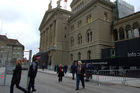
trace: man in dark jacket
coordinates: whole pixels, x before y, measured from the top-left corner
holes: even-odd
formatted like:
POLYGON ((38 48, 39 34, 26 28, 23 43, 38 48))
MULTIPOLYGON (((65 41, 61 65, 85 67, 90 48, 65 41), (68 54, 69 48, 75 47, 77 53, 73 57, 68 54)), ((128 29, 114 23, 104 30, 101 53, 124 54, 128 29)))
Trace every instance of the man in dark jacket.
POLYGON ((25 92, 23 93, 27 93, 27 90, 23 88, 20 86, 19 85, 21 78, 22 66, 21 67, 22 62, 21 64, 21 59, 18 59, 16 62, 16 68, 14 69, 13 76, 11 82, 10 89, 10 93, 13 93, 14 91, 14 86, 15 84, 17 88, 23 91, 25 92))
POLYGON ((85 88, 85 85, 84 76, 86 76, 85 71, 85 66, 81 64, 83 63, 80 61, 78 61, 77 69, 76 78, 76 90, 79 90, 79 84, 81 80, 82 84, 82 87, 85 88))
POLYGON ((76 70, 77 72, 76 67, 77 69, 75 62, 71 65, 71 69, 70 70, 72 74, 72 78, 74 81, 76 70))
POLYGON ((30 78, 29 84, 28 87, 28 93, 31 93, 31 89, 32 87, 32 91, 36 91, 34 84, 35 84, 35 78, 37 74, 38 68, 38 59, 37 58, 33 58, 33 61, 29 69, 28 77, 30 78))

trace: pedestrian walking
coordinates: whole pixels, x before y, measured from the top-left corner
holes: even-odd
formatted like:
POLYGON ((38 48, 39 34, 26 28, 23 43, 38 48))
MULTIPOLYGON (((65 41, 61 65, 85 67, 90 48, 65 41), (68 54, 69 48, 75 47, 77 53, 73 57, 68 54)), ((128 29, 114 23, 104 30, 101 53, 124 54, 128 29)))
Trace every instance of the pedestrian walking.
POLYGON ((28 93, 31 93, 31 89, 32 87, 32 91, 36 91, 35 86, 35 79, 37 74, 38 68, 38 62, 39 62, 37 58, 33 57, 33 61, 29 69, 29 71, 28 76, 30 80, 29 81, 28 89, 28 93))
POLYGON ((57 70, 58 76, 58 82, 62 82, 62 79, 64 75, 64 73, 62 65, 60 64, 57 70))
POLYGON ((81 80, 82 86, 84 88, 85 88, 85 84, 84 77, 86 76, 85 71, 85 66, 81 64, 83 63, 80 61, 78 61, 76 75, 76 90, 79 90, 79 84, 81 80))
POLYGON ((67 65, 64 65, 64 72, 66 75, 68 67, 67 65))
POLYGON ((74 61, 73 64, 71 66, 70 71, 72 74, 72 78, 74 81, 75 77, 76 71, 77 66, 76 68, 76 63, 74 61))
POLYGON ((45 63, 43 63, 42 66, 42 71, 44 71, 45 65, 45 63))
POLYGON ((22 66, 21 67, 22 62, 21 59, 17 59, 16 64, 16 66, 14 70, 13 71, 13 76, 11 82, 10 89, 10 93, 13 93, 14 91, 14 85, 16 85, 16 87, 25 93, 27 93, 27 90, 23 88, 20 86, 19 85, 21 78, 22 66))

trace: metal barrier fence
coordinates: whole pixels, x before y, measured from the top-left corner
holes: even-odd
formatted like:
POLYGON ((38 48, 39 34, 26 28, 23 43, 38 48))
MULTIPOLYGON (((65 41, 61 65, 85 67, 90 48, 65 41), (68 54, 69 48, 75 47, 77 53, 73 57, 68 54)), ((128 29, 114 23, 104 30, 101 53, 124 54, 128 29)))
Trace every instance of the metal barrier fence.
POLYGON ((130 72, 133 72, 134 74, 139 72, 140 74, 140 70, 100 70, 98 71, 94 71, 92 74, 92 78, 91 76, 92 80, 96 81, 97 84, 100 85, 104 82, 105 83, 112 83, 126 85, 136 86, 137 82, 138 83, 140 84, 140 78, 136 78, 128 76, 130 75, 130 72))
MULTIPOLYGON (((12 76, 13 74, 13 70, 15 69, 15 65, 9 65, 8 56, 9 56, 7 52, 7 58, 5 59, 7 59, 5 63, 5 67, 0 67, 0 85, 5 85, 3 86, 8 85, 8 87, 11 83, 12 76)), ((23 62, 23 63, 22 67, 27 69, 25 70, 22 71, 21 82, 20 81, 21 86, 26 87, 27 88, 29 80, 27 75, 28 73, 28 69, 30 65, 32 53, 32 50, 28 51, 23 51, 27 53, 28 53, 29 57, 28 62, 23 62), (25 82, 26 80, 26 84, 25 82)))

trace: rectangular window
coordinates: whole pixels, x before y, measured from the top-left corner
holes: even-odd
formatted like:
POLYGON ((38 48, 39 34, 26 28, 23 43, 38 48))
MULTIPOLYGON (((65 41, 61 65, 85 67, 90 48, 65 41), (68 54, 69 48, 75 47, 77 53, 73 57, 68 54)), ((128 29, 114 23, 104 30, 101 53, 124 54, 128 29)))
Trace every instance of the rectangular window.
POLYGON ((106 12, 104 12, 104 20, 108 20, 108 13, 106 12))
POLYGON ((87 23, 91 23, 92 22, 92 18, 91 14, 87 16, 87 23))
POLYGON ((77 25, 78 23, 78 28, 82 25, 82 21, 80 21, 82 20, 78 21, 77 25))
POLYGON ((71 26, 71 31, 75 30, 74 29, 74 25, 71 26))

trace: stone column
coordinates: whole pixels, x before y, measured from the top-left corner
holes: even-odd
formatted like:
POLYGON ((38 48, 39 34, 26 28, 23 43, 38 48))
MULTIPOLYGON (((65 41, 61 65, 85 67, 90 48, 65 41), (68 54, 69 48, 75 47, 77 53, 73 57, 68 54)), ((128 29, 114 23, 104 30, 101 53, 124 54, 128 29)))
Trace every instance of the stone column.
POLYGON ((133 27, 132 29, 133 25, 134 24, 131 24, 131 28, 132 38, 135 38, 134 31, 133 27))
POLYGON ((55 41, 56 37, 55 38, 56 30, 56 21, 54 21, 53 30, 53 37, 54 37, 53 41, 53 45, 55 45, 55 41))
POLYGON ((125 39, 127 39, 127 32, 125 28, 124 31, 125 39))
POLYGON ((40 48, 42 48, 42 33, 40 31, 40 48))
POLYGON ((46 48, 48 48, 48 29, 46 29, 46 48))
POLYGON ((50 46, 50 26, 48 29, 48 49, 50 46))
POLYGON ((59 25, 58 27, 59 21, 60 20, 56 20, 56 25, 55 38, 55 42, 57 46, 58 33, 59 25))
POLYGON ((43 52, 45 48, 45 31, 43 31, 43 52))
POLYGON ((52 44, 54 47, 54 38, 55 40, 54 33, 54 24, 53 22, 52 29, 52 44))
POLYGON ((52 46, 52 38, 53 40, 52 33, 52 25, 50 25, 50 46, 52 46))
POLYGON ((118 40, 120 40, 120 36, 119 31, 117 28, 118 40))
POLYGON ((41 49, 43 49, 43 32, 41 32, 41 49))
POLYGON ((44 49, 46 49, 46 30, 44 30, 44 49))

